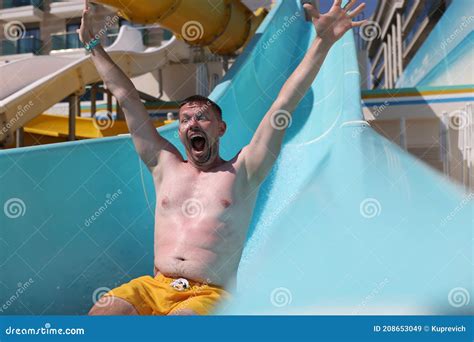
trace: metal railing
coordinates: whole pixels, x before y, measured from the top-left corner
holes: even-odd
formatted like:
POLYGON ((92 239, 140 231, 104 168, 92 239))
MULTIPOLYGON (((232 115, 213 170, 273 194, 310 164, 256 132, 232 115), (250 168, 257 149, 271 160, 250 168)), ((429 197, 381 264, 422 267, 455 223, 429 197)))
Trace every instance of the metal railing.
MULTIPOLYGON (((81 48, 84 46, 80 41, 78 33, 74 32, 65 32, 63 33, 57 33, 51 35, 52 43, 52 50, 72 49, 81 48)), ((119 32, 119 28, 108 29, 105 41, 105 45, 109 46, 114 43, 118 36, 119 32)), ((148 27, 134 27, 141 32, 144 46, 147 46, 149 42, 149 28, 155 28, 152 26, 148 27)), ((170 38, 173 33, 169 33, 170 38)))
POLYGON ((69 49, 73 49, 82 48, 83 46, 81 42, 80 41, 78 33, 74 32, 64 32, 66 33, 51 34, 52 45, 51 49, 54 50, 69 49))
POLYGON ((443 6, 444 2, 441 0, 432 0, 425 3, 418 14, 416 19, 414 23, 408 32, 404 32, 403 46, 404 50, 409 46, 416 37, 418 37, 420 28, 426 19, 431 20, 432 16, 443 6))
POLYGON ((32 36, 31 37, 27 37, 16 40, 0 40, 1 50, 0 50, 2 55, 7 55, 27 53, 39 54, 42 46, 42 41, 32 36))
POLYGON ((471 189, 474 185, 471 181, 472 179, 472 171, 474 167, 474 146, 472 145, 474 140, 474 116, 472 103, 469 103, 459 110, 456 110, 450 113, 443 111, 440 123, 440 143, 441 145, 440 158, 443 163, 443 168, 444 172, 448 177, 452 176, 452 171, 453 167, 460 170, 460 180, 467 189, 471 189), (451 166, 452 149, 456 149, 459 151, 461 160, 456 161, 456 165, 451 166), (452 136, 453 133, 457 141, 453 141, 452 136))
MULTIPOLYGON (((132 25, 133 28, 139 30, 142 36, 142 39, 143 45, 148 46, 150 39, 150 29, 160 27, 156 25, 143 26, 139 25, 132 25)), ((111 45, 118 35, 119 31, 119 29, 111 29, 113 30, 109 30, 107 37, 109 45, 110 43, 111 45)))
MULTIPOLYGON (((361 28, 359 27, 355 27, 353 31, 354 31, 355 38, 356 42, 356 46, 359 50, 366 49, 367 47, 367 41, 363 39, 363 35, 361 33, 361 28)), ((364 11, 360 13, 354 20, 358 21, 365 20, 366 18, 365 11, 364 11)))
POLYGON ((108 29, 106 37, 106 45, 109 46, 113 44, 117 38, 119 33, 119 29, 117 28, 113 28, 115 29, 108 29))
POLYGON ((43 7, 43 0, 3 0, 1 8, 5 9, 33 5, 34 7, 42 9, 43 7))

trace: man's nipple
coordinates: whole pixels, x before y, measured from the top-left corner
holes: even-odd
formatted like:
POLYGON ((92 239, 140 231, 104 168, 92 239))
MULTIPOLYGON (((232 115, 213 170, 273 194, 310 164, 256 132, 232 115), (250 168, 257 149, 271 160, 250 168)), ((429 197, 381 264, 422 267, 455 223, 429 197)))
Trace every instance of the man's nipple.
POLYGON ((166 196, 164 196, 161 201, 161 207, 166 208, 170 207, 169 206, 170 201, 168 197, 166 196))
POLYGON ((230 201, 226 199, 221 199, 220 201, 221 203, 224 208, 228 208, 231 204, 231 201, 230 201))

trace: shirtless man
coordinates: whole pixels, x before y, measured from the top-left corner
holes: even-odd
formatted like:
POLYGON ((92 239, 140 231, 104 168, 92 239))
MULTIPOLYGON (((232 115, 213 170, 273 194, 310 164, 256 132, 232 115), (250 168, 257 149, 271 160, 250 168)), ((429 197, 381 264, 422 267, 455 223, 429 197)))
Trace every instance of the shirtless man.
POLYGON ((308 4, 304 5, 317 31, 317 36, 300 64, 284 85, 275 101, 263 118, 249 144, 230 160, 223 160, 219 154, 219 140, 227 129, 218 105, 206 98, 195 96, 184 101, 179 112, 179 137, 186 150, 186 161, 175 147, 157 132, 131 81, 114 63, 100 45, 95 42, 90 22, 89 7, 86 0, 80 32, 80 39, 91 52, 92 59, 102 79, 122 107, 136 151, 153 176, 156 193, 155 232, 154 240, 155 275, 140 277, 111 291, 97 302, 90 311, 89 315, 184 315, 207 314, 222 300, 230 297, 225 289, 231 288, 234 281, 260 184, 264 181, 279 154, 285 130, 273 124, 279 112, 290 116, 314 80, 331 46, 350 29, 365 23, 351 20, 364 9, 364 4, 349 12, 357 0, 352 0, 342 9, 340 0, 335 0, 328 14, 321 15, 316 8, 308 4))

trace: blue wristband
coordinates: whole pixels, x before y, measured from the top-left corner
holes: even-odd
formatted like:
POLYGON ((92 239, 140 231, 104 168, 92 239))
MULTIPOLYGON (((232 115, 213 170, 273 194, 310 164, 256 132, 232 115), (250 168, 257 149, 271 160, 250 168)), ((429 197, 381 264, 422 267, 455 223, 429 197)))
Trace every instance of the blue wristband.
POLYGON ((98 39, 92 39, 90 42, 85 44, 85 49, 90 52, 91 51, 98 45, 100 44, 100 40, 98 39))

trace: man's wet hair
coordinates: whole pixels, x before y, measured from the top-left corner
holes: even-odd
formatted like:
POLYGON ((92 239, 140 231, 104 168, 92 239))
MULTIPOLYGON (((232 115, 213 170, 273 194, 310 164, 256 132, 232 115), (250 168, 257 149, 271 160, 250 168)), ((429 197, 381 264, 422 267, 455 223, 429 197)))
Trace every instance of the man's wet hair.
POLYGON ((218 116, 219 119, 222 120, 222 110, 219 105, 218 105, 207 97, 199 95, 192 95, 183 100, 180 104, 179 107, 180 108, 189 103, 202 103, 207 107, 212 107, 217 112, 218 116))

